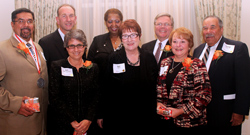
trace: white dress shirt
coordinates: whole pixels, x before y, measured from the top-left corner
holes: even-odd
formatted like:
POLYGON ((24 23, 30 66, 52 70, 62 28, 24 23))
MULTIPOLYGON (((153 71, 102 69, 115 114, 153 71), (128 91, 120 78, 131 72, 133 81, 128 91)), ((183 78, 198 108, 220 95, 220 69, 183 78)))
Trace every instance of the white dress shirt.
MULTIPOLYGON (((222 37, 221 37, 215 45, 210 47, 209 55, 207 61, 206 65, 207 71, 209 71, 210 65, 212 61, 214 53, 215 53, 216 49, 217 48, 220 41, 222 37)), ((201 61, 204 56, 204 54, 208 46, 207 43, 206 44, 199 58, 201 61)))

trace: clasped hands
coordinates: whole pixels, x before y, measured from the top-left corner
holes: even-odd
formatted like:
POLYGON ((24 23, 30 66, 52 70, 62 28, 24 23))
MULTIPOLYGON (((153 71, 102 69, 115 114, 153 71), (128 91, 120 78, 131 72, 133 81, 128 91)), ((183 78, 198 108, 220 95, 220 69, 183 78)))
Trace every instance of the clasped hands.
POLYGON ((75 129, 74 135, 82 135, 86 133, 89 128, 91 123, 93 123, 91 121, 84 119, 86 120, 83 120, 79 123, 76 121, 71 122, 71 126, 75 129))

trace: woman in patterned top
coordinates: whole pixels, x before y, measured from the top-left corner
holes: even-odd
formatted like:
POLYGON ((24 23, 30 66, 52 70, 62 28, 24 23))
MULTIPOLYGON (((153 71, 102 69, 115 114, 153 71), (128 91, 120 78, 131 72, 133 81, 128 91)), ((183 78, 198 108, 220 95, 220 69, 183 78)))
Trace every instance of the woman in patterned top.
POLYGON ((183 134, 190 134, 194 135, 199 134, 204 130, 207 122, 206 117, 206 107, 211 100, 211 88, 208 74, 205 66, 203 62, 196 58, 192 58, 188 55, 190 51, 193 46, 193 36, 190 30, 182 27, 173 31, 170 35, 169 39, 174 55, 163 60, 162 60, 158 79, 157 88, 157 110, 158 114, 162 116, 162 120, 160 120, 159 125, 159 131, 163 133, 170 132, 176 135, 183 134))

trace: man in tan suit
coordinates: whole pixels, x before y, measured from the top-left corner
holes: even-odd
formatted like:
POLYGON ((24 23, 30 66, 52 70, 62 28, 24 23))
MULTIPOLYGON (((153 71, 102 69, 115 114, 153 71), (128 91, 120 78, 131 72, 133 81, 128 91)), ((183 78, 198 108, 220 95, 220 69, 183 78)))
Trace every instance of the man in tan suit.
POLYGON ((24 8, 20 8, 12 12, 12 20, 11 25, 13 29, 13 33, 9 39, 4 41, 0 43, 0 134, 7 135, 45 135, 46 133, 45 122, 46 124, 46 116, 48 101, 48 78, 47 71, 46 62, 44 58, 42 50, 40 46, 32 41, 31 36, 34 30, 34 13, 28 9, 24 8), (39 98, 40 108, 40 112, 35 112, 32 108, 27 106, 23 101, 29 97, 32 98, 37 97, 39 98))

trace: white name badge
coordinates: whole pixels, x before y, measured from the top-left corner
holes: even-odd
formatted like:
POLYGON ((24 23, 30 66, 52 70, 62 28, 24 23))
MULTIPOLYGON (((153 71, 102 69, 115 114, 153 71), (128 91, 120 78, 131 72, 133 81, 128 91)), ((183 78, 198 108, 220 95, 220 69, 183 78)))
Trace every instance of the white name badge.
POLYGON ((229 95, 224 95, 223 99, 226 100, 232 100, 236 98, 236 94, 227 94, 229 95))
POLYGON ((161 76, 165 74, 166 74, 167 71, 169 66, 163 66, 165 67, 161 67, 160 70, 160 74, 159 75, 161 76))
POLYGON ((71 68, 65 68, 61 67, 61 72, 62 76, 74 77, 72 76, 74 76, 73 73, 73 69, 71 68))
POLYGON ((125 63, 120 63, 122 64, 113 64, 113 73, 124 73, 126 71, 125 68, 125 63))
POLYGON ((222 48, 223 51, 229 53, 233 53, 234 51, 235 45, 226 44, 224 41, 222 48))

